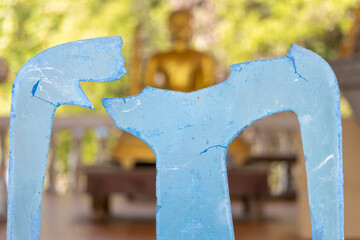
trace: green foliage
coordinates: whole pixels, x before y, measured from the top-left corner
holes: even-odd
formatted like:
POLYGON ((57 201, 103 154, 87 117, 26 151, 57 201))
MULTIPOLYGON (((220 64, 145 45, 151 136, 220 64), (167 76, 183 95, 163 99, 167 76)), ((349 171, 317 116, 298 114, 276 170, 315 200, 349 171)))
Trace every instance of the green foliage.
POLYGON ((69 170, 68 160, 71 149, 71 141, 72 135, 70 129, 65 129, 67 130, 62 130, 58 131, 56 136, 57 138, 57 145, 56 160, 57 158, 56 166, 57 170, 61 173, 68 172, 69 170))
POLYGON ((89 129, 89 130, 86 131, 83 137, 81 153, 84 165, 91 165, 95 163, 98 152, 99 151, 98 146, 97 137, 95 131, 89 129))
POLYGON ((358 0, 313 0, 309 1, 303 0, 278 0, 274 1, 260 0, 228 0, 216 3, 216 10, 219 20, 217 31, 219 38, 219 44, 218 49, 225 53, 221 58, 226 64, 285 55, 292 43, 299 45, 314 51, 326 59, 329 60, 336 58, 339 45, 342 38, 352 23, 352 14, 358 0))

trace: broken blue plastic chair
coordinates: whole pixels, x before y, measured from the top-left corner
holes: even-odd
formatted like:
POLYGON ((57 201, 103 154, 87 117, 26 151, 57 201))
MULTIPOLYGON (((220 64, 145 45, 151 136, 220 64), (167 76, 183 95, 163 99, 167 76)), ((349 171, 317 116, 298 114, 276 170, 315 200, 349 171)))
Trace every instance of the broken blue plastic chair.
MULTIPOLYGON (((286 57, 232 65, 229 79, 223 83, 191 93, 184 93, 147 88, 140 95, 122 99, 104 99, 103 104, 114 119, 117 126, 139 137, 149 144, 157 156, 157 239, 234 239, 225 163, 225 153, 230 142, 239 132, 255 121, 276 112, 293 111, 298 115, 305 154, 312 227, 312 237, 317 240, 343 239, 343 204, 341 127, 338 84, 332 70, 322 58, 307 50, 294 46, 286 57)), ((8 240, 38 240, 40 236, 40 223, 43 181, 53 116, 57 107, 62 104, 70 104, 93 108, 80 87, 79 81, 108 81, 120 78, 125 72, 120 49, 123 41, 118 37, 87 40, 69 43, 46 50, 28 61, 20 70, 14 82, 10 129, 10 151, 8 219, 8 240)))
POLYGON ((305 156, 312 229, 312 238, 316 240, 336 240, 343 239, 343 186, 342 163, 342 139, 338 84, 335 75, 327 63, 315 53, 297 46, 293 45, 287 56, 278 58, 248 62, 232 65, 230 75, 227 81, 205 89, 189 93, 176 92, 147 87, 138 95, 120 99, 103 99, 103 104, 110 115, 114 119, 116 126, 142 139, 152 148, 156 156, 157 177, 156 182, 157 206, 156 216, 157 224, 157 240, 176 239, 180 240, 199 239, 230 240, 234 238, 225 160, 225 154, 230 143, 239 132, 255 121, 277 112, 292 111, 296 113, 300 124, 304 152, 305 156))
POLYGON ((17 74, 13 84, 10 125, 9 183, 8 205, 7 240, 40 240, 40 226, 42 197, 49 142, 52 126, 53 117, 56 110, 61 104, 75 105, 94 109, 93 106, 80 87, 80 81, 106 82, 119 79, 125 74, 124 59, 121 54, 122 37, 106 37, 72 42, 57 46, 46 50, 36 55, 24 64, 17 74))

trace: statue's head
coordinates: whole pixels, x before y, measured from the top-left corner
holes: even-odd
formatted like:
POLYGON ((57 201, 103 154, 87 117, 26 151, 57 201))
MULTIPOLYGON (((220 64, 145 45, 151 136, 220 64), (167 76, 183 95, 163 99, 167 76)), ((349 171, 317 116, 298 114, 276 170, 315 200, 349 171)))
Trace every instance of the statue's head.
POLYGON ((190 38, 192 33, 191 24, 192 15, 191 15, 190 11, 186 10, 179 10, 172 12, 169 18, 169 25, 171 37, 173 41, 189 41, 190 38))

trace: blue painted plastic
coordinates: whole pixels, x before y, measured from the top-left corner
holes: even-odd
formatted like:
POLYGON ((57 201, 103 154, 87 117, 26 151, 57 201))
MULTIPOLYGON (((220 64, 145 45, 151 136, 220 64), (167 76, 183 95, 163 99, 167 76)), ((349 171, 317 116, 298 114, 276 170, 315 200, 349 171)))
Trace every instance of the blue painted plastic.
POLYGON ((343 239, 343 186, 342 163, 342 139, 338 84, 335 76, 329 65, 320 57, 311 51, 293 45, 286 57, 236 64, 231 66, 231 73, 227 81, 205 89, 189 93, 184 93, 157 89, 148 87, 138 95, 120 99, 103 99, 103 104, 115 122, 116 126, 142 139, 152 148, 156 155, 157 171, 156 191, 157 195, 157 240, 176 239, 180 240, 197 239, 234 239, 225 161, 226 150, 231 141, 242 130, 255 121, 277 112, 292 111, 297 114, 300 125, 306 165, 313 240, 343 239))
POLYGON ((121 54, 122 37, 105 37, 72 42, 53 47, 37 54, 23 65, 17 74, 13 84, 10 127, 9 181, 8 210, 7 240, 36 240, 40 239, 41 206, 48 149, 53 117, 57 107, 63 104, 67 104, 93 108, 93 106, 80 87, 80 81, 87 81, 102 82, 116 80, 120 78, 125 74, 124 59, 121 54))

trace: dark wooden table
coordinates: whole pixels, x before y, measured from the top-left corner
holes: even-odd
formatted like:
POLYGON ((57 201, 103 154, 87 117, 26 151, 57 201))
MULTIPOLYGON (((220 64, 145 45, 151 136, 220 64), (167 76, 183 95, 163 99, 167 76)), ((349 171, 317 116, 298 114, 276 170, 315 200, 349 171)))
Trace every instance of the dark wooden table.
MULTIPOLYGON (((91 166, 86 169, 87 183, 87 193, 91 195, 93 203, 93 214, 95 219, 101 220, 109 214, 109 197, 114 193, 120 193, 125 194, 130 197, 141 195, 149 197, 155 198, 155 192, 156 172, 155 167, 138 167, 131 170, 124 170, 123 168, 115 166, 91 166)), ((257 220, 261 218, 261 198, 268 195, 268 188, 267 181, 268 173, 267 169, 250 167, 242 167, 228 170, 228 174, 229 190, 231 199, 240 199, 244 201, 245 205, 245 209, 250 219, 257 220)))

